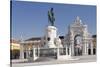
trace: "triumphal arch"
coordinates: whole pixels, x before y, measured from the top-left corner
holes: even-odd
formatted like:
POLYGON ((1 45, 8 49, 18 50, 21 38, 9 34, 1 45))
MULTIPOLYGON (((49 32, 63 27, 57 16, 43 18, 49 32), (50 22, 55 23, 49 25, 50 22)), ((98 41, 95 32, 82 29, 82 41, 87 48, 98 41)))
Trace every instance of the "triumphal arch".
POLYGON ((73 56, 82 55, 88 55, 88 51, 90 51, 87 49, 91 49, 90 53, 91 52, 92 55, 93 53, 93 46, 92 37, 88 31, 88 29, 87 25, 83 24, 79 16, 77 16, 73 24, 69 25, 68 30, 68 32, 65 37, 65 45, 67 45, 68 49, 68 53, 73 56))

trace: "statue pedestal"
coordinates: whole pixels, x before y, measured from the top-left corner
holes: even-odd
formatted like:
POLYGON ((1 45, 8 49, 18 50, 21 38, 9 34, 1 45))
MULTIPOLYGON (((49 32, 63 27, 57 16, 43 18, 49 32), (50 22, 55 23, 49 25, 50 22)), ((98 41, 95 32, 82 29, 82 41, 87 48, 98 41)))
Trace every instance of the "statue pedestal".
POLYGON ((48 48, 56 48, 56 45, 55 45, 54 41, 57 36, 57 28, 54 26, 48 26, 46 29, 46 45, 43 47, 48 48))

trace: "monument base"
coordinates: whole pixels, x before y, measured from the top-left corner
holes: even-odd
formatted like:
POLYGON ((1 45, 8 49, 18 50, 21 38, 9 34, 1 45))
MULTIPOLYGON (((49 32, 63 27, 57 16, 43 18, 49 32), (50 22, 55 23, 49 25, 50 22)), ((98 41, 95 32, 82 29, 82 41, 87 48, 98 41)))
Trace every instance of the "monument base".
POLYGON ((72 56, 68 55, 63 55, 61 56, 60 56, 56 59, 59 60, 79 60, 79 58, 73 58, 72 56))
POLYGON ((47 43, 49 44, 44 44, 46 45, 42 48, 58 48, 54 45, 56 44, 47 43))
POLYGON ((57 28, 54 26, 48 26, 46 29, 46 43, 44 47, 45 48, 56 48, 56 45, 54 43, 55 39, 57 36, 57 28))

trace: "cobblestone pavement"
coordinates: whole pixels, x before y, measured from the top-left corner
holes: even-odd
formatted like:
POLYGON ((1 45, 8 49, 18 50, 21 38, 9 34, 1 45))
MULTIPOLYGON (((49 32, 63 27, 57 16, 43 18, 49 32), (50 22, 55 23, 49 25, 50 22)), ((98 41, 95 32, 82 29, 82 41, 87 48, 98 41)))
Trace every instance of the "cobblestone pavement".
POLYGON ((72 58, 80 58, 77 60, 57 60, 49 58, 43 57, 39 60, 35 62, 26 62, 14 63, 10 64, 13 66, 11 67, 19 67, 30 66, 39 65, 43 65, 47 64, 45 65, 54 64, 63 64, 76 63, 81 63, 92 62, 96 62, 96 55, 91 55, 93 56, 75 56, 72 58))

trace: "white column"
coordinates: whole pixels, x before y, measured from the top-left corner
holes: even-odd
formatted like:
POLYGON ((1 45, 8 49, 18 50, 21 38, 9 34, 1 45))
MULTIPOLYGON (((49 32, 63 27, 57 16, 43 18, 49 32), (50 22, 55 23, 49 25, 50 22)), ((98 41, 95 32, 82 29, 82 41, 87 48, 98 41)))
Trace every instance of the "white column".
POLYGON ((91 41, 91 55, 93 55, 93 43, 91 41))
POLYGON ((74 43, 72 39, 70 46, 70 55, 73 56, 74 56, 74 43))
POLYGON ((86 49, 86 53, 88 56, 88 45, 89 45, 87 41, 87 43, 86 47, 87 45, 86 49))
POLYGON ((26 54, 26 57, 28 60, 29 56, 29 51, 27 46, 26 48, 26 52, 25 50, 26 54))
POLYGON ((70 56, 72 56, 72 44, 70 44, 69 53, 70 56))
POLYGON ((84 55, 88 55, 88 48, 87 47, 88 45, 85 41, 84 45, 85 49, 84 47, 84 55))
POLYGON ((68 55, 68 48, 66 46, 66 55, 68 55))
POLYGON ((24 44, 20 44, 20 59, 24 59, 24 44))
POLYGON ((59 57, 59 48, 57 48, 57 60, 59 57))
POLYGON ((38 58, 40 55, 40 48, 38 46, 38 58))
POLYGON ((85 43, 85 55, 87 55, 87 43, 85 43))
POLYGON ((36 55, 35 50, 36 50, 33 46, 33 59, 34 61, 36 57, 35 53, 36 55))
POLYGON ((30 58, 29 57, 29 53, 27 49, 26 51, 26 59, 30 58))
POLYGON ((84 38, 83 40, 83 50, 82 51, 83 55, 88 55, 88 44, 86 40, 84 38))

